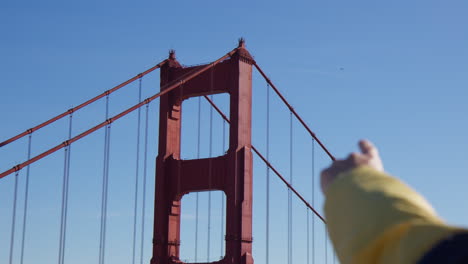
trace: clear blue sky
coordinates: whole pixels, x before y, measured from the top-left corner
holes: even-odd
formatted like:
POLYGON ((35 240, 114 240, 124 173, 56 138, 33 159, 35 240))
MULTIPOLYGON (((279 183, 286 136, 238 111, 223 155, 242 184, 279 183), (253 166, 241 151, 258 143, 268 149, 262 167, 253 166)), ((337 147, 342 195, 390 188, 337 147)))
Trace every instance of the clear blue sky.
MULTIPOLYGON (((169 49, 175 49, 180 62, 187 65, 212 61, 236 46, 238 37, 246 38, 248 48, 259 64, 336 157, 343 157, 355 150, 358 138, 369 138, 379 147, 387 171, 412 185, 428 199, 443 218, 451 223, 468 226, 468 214, 465 209, 468 181, 468 27, 468 3, 464 1, 397 1, 389 2, 361 1, 326 3, 322 1, 179 1, 103 2, 83 1, 71 3, 44 1, 0 4, 0 99, 0 141, 13 136, 104 91, 165 59, 169 49)), ((71 171, 70 218, 70 231, 67 242, 67 263, 96 263, 99 238, 100 185, 103 136, 101 132, 73 148, 73 157, 92 156, 89 161, 72 161, 71 171)), ((59 152, 31 168, 31 213, 25 260, 40 259, 45 263, 56 261, 63 152, 59 152)), ((131 257, 134 155, 124 155, 135 150, 136 114, 113 126, 114 145, 114 171, 124 174, 111 184, 108 261, 129 264, 131 257)), ((288 113, 273 101, 272 161, 289 177, 288 113)), ((255 171, 255 208, 259 215, 254 217, 254 257, 257 263, 264 263, 264 197, 265 167, 256 160, 255 171)), ((294 175, 296 184, 310 197, 310 145, 296 122, 294 175)), ((0 220, 0 263, 8 260, 13 180, 9 177, 0 180, 1 215, 0 220)), ((256 74, 254 80, 254 144, 264 151, 265 85, 256 74)), ((284 238, 286 204, 283 198, 276 205, 278 220, 272 235, 271 254, 280 263, 285 263, 286 245, 275 242, 284 238)), ((68 128, 64 121, 34 137, 33 154, 60 142, 68 128)), ((25 158, 26 140, 0 150, 0 170, 7 169, 25 158)), ((76 116, 74 133, 103 120, 103 102, 76 116)), ((295 222, 298 227, 295 260, 305 262, 303 231, 305 210, 295 199, 295 222)), ((135 103, 137 85, 118 94, 110 104, 114 114, 135 103)), ((150 259, 152 191, 148 191, 145 258, 145 264, 150 259)), ((158 90, 157 73, 144 79, 144 97, 158 90)), ((152 119, 149 164, 154 162, 157 120, 152 119)), ((317 263, 323 262, 323 229, 317 224, 317 263)), ((317 147, 316 175, 328 163, 317 147)), ((315 189, 315 206, 321 210, 322 195, 315 189)), ((284 198, 287 194, 276 180, 277 195, 284 198)), ((197 102, 187 103, 188 114, 193 114, 197 102)), ((17 235, 14 258, 18 260, 19 240, 17 235)), ((193 140, 186 143, 193 145, 186 157, 194 157, 193 140)), ((155 184, 150 166, 148 186, 155 184)), ((192 213, 184 217, 190 231, 192 213)), ((187 212, 193 212, 193 198, 189 199, 187 212)), ((193 252, 189 241, 186 252, 189 259, 193 252)), ((206 156, 208 139, 204 139, 203 152, 206 156)), ((156 102, 151 109, 154 116, 158 108, 156 102)), ((219 199, 213 207, 220 207, 219 199)), ((190 234, 185 240, 193 241, 190 234)))

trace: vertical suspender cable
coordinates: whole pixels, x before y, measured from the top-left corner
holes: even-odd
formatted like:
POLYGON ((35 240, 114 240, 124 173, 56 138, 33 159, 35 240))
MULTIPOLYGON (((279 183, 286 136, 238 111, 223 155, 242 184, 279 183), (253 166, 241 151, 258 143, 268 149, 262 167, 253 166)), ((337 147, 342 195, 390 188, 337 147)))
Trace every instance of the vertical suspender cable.
POLYGON ((149 104, 150 103, 146 104, 145 124, 144 145, 144 149, 143 180, 142 201, 141 218, 142 216, 141 223, 141 235, 140 256, 140 264, 143 264, 144 248, 144 241, 145 219, 146 197, 146 191, 147 169, 147 165, 148 143, 148 131, 149 109, 149 104))
POLYGON ((110 149, 110 145, 111 131, 111 124, 109 124, 108 127, 107 148, 106 172, 105 196, 104 218, 103 240, 103 244, 102 263, 104 264, 105 262, 105 250, 106 240, 107 220, 107 214, 108 194, 109 173, 110 149))
POLYGON ((62 189, 62 195, 61 214, 60 227, 59 246, 59 250, 58 263, 60 264, 62 263, 63 247, 63 231, 64 211, 64 199, 65 201, 64 194, 65 196, 66 176, 67 164, 68 156, 68 146, 64 148, 64 167, 62 189))
MULTIPOLYGON (((209 163, 209 188, 211 188, 212 174, 212 161, 211 156, 212 158, 213 126, 213 109, 214 108, 210 107, 210 116, 209 125, 210 129, 209 134, 209 158, 210 156, 209 163)), ((208 263, 210 261, 211 231, 211 189, 208 193, 208 216, 207 249, 207 259, 208 263)), ((211 68, 210 73, 210 89, 212 93, 213 90, 213 68, 211 68)), ((213 95, 211 94, 210 98, 213 102, 213 95)))
MULTIPOLYGON (((109 175, 108 171, 109 167, 110 135, 110 127, 111 129, 110 122, 106 125, 105 130, 104 151, 103 170, 102 193, 101 212, 100 235, 99 260, 99 264, 104 264, 105 248, 106 227, 107 209, 107 202, 108 180, 108 175, 109 175)), ((109 112, 109 94, 106 97, 106 120, 108 120, 109 112)))
MULTIPOLYGON (((64 150, 65 154, 64 167, 64 171, 62 191, 62 200, 61 217, 59 247, 59 256, 58 263, 63 264, 64 262, 65 249, 66 239, 66 227, 67 223, 68 203, 69 177, 70 169, 70 165, 71 145, 67 145, 64 150)), ((69 116, 69 121, 68 140, 72 139, 71 138, 72 132, 72 124, 73 116, 71 112, 69 116)))
MULTIPOLYGON (((209 263, 210 259, 210 255, 211 229, 211 191, 208 191, 208 211, 207 242, 207 260, 209 263)), ((213 108, 210 108, 210 118, 209 122, 210 127, 209 136, 209 155, 211 159, 212 153, 212 145, 213 115, 213 108)), ((210 159, 209 166, 209 188, 211 188, 211 184, 212 170, 211 161, 210 159)), ((211 94, 209 99, 213 100, 213 96, 211 94)))
POLYGON ((16 171, 15 175, 14 186, 13 208, 12 217, 12 222, 11 233, 10 244, 9 263, 10 264, 14 263, 13 262, 14 241, 15 231, 16 210, 17 198, 18 183, 18 179, 19 171, 16 171))
POLYGON ((106 166, 105 185, 105 194, 104 213, 104 217, 103 221, 104 225, 103 232, 103 241, 102 260, 102 264, 106 263, 105 262, 105 247, 106 243, 107 217, 107 210, 108 194, 109 170, 110 150, 111 127, 111 126, 110 122, 107 127, 108 132, 107 135, 107 151, 106 149, 107 154, 106 156, 107 158, 105 166, 106 166))
MULTIPOLYGON (((71 149, 72 145, 70 143, 68 147, 67 168, 66 177, 67 181, 66 186, 65 205, 64 210, 65 208, 64 217, 64 230, 62 248, 63 246, 62 253, 62 263, 64 263, 64 260, 66 243, 67 225, 68 207, 69 187, 70 171, 71 161, 70 163, 71 155, 71 149)), ((68 139, 69 141, 72 137, 72 129, 73 113, 70 113, 69 120, 69 124, 68 139)))
MULTIPOLYGON (((22 228, 22 236, 21 247, 20 260, 20 264, 23 264, 24 254, 25 236, 26 232, 27 214, 28 205, 29 187, 29 186, 30 165, 27 166, 26 175, 25 189, 24 200, 23 223, 22 228)), ((32 131, 29 135, 28 140, 28 150, 27 159, 28 161, 31 157, 32 134, 32 131)))
MULTIPOLYGON (((138 108, 137 117, 137 127, 136 150, 136 163, 135 180, 134 203, 134 210, 133 233, 132 264, 136 263, 135 262, 136 239, 137 227, 137 220, 138 200, 139 170, 139 166, 140 160, 139 162, 140 146, 140 138, 141 116, 141 107, 138 108)), ((142 85, 142 79, 140 76, 139 81, 139 86, 138 103, 142 102, 141 101, 142 85)))
MULTIPOLYGON (((312 170, 312 193, 311 206, 315 208, 315 160, 315 141, 316 140, 312 139, 312 158, 311 162, 312 170)), ((316 263, 315 262, 315 217, 313 214, 312 216, 312 264, 316 263)))
POLYGON ((307 237, 306 241, 306 263, 309 264, 310 262, 310 238, 309 221, 309 210, 306 206, 306 234, 307 232, 306 237, 307 237))
MULTIPOLYGON (((266 231, 265 229, 266 237, 266 254, 265 258, 266 260, 265 264, 269 264, 269 233, 270 225, 269 227, 270 203, 270 170, 269 166, 266 166, 266 226, 265 224, 266 231)), ((267 84, 267 91, 266 100, 267 98, 266 107, 267 107, 266 112, 266 157, 268 161, 269 159, 269 145, 270 133, 269 129, 270 125, 270 88, 268 82, 267 84)))
POLYGON ((326 228, 327 230, 326 225, 327 224, 324 224, 325 240, 325 263, 328 263, 328 248, 327 250, 328 246, 328 234, 326 228))
MULTIPOLYGON (((199 192, 196 192, 196 206, 195 227, 195 262, 197 262, 198 258, 198 232, 199 212, 199 192)), ((200 157, 200 153, 201 133, 201 97, 198 97, 198 128, 197 149, 197 159, 201 158, 200 157)))
MULTIPOLYGON (((220 244, 220 259, 222 258, 224 254, 223 250, 224 240, 224 231, 225 233, 224 226, 225 219, 224 215, 225 201, 225 196, 223 192, 221 192, 221 223, 220 244)), ((225 143, 226 139, 225 135, 226 131, 226 122, 223 118, 223 128, 222 147, 222 153, 224 153, 225 149, 225 143)))
MULTIPOLYGON (((289 218, 288 225, 288 236, 289 246, 288 250, 289 254, 288 259, 289 264, 293 264, 292 255, 292 243, 293 245, 292 237, 293 239, 292 230, 292 223, 293 219, 292 210, 292 192, 289 188, 288 191, 288 207, 289 211, 288 214, 289 218)), ((293 115, 291 111, 290 113, 290 183, 292 186, 293 182, 293 115)))
MULTIPOLYGON (((107 124, 104 131, 105 132, 104 147, 104 148, 103 171, 101 195, 101 207, 100 228, 100 232, 99 253, 99 264, 102 264, 102 248, 103 228, 103 222, 104 202, 104 198, 105 182, 106 166, 105 166, 107 158, 107 135, 108 131, 107 128, 107 124)), ((107 121, 108 113, 108 98, 109 96, 107 94, 106 99, 106 119, 107 121)))
MULTIPOLYGON (((101 207, 100 228, 100 234, 99 255, 99 264, 102 264, 103 260, 102 261, 103 241, 104 215, 105 192, 106 168, 107 153, 108 133, 108 129, 106 124, 105 129, 104 149, 103 170, 101 197, 101 207)), ((108 111, 109 95, 107 95, 106 98, 106 111, 105 118, 107 121, 108 117, 108 111)))

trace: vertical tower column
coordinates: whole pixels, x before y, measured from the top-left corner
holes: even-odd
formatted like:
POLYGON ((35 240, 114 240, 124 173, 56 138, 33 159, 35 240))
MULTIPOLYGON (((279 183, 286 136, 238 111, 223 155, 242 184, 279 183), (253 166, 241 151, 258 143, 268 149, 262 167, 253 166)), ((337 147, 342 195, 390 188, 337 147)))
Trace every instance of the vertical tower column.
MULTIPOLYGON (((220 190, 226 193, 226 249, 225 256, 222 260, 210 263, 229 264, 253 264, 252 251, 252 172, 251 129, 252 83, 252 65, 254 61, 244 45, 244 41, 240 40, 238 49, 232 57, 220 63, 174 90, 161 97, 160 105, 159 144, 158 156, 156 160, 156 185, 154 219, 153 252, 152 264, 184 263, 179 260, 181 199, 186 194, 191 192, 220 190), (184 160, 180 158, 182 102, 191 97, 213 94, 228 93, 230 97, 230 129, 229 148, 226 155, 204 159, 184 160)), ((183 68, 176 60, 174 52, 170 52, 169 63, 161 67, 161 91, 167 84, 183 80, 185 74, 198 70, 207 65, 183 68)))

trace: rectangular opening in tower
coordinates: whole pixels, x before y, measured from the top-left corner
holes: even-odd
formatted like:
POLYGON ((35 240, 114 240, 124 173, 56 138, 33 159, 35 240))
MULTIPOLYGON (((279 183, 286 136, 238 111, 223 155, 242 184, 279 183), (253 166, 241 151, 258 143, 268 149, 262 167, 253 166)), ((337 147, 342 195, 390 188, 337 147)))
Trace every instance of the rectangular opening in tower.
POLYGON ((223 191, 207 191, 203 192, 194 192, 184 195, 181 202, 181 219, 180 236, 181 240, 180 245, 180 260, 186 263, 203 263, 217 261, 223 258, 225 254, 226 195, 223 191))
MULTIPOLYGON (((227 152, 229 144, 229 125, 203 95, 198 97, 193 97, 183 101, 182 105, 181 134, 181 158, 186 160, 193 159, 207 158, 221 156, 227 152)), ((230 102, 230 96, 226 92, 221 94, 209 95, 207 97, 214 102, 227 118, 229 118, 230 102)))

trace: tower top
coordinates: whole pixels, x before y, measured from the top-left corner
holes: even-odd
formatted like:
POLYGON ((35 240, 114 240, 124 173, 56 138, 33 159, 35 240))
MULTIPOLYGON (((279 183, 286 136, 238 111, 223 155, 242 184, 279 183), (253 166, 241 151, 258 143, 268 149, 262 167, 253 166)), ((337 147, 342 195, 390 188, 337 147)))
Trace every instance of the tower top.
POLYGON ((175 60, 176 59, 175 50, 174 49, 170 49, 169 52, 169 57, 168 58, 172 60, 175 60))
POLYGON ((255 61, 251 55, 245 47, 245 39, 241 37, 242 38, 239 38, 238 46, 236 54, 241 59, 246 62, 251 64, 255 63, 255 61))
POLYGON ((240 39, 239 37, 238 44, 238 48, 245 48, 245 40, 242 36, 240 39))

